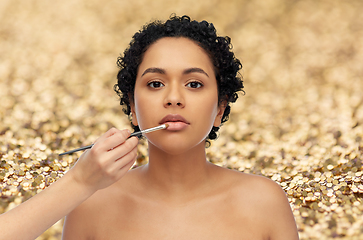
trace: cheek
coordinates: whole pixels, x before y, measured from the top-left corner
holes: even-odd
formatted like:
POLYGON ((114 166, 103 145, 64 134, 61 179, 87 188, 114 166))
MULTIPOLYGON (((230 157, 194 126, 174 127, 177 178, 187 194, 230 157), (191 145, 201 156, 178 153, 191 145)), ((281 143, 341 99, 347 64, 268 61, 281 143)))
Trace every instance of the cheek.
POLYGON ((216 116, 217 110, 216 106, 212 105, 213 106, 205 106, 199 109, 197 112, 200 118, 203 118, 203 120, 202 122, 210 124, 213 122, 216 116))
POLYGON ((206 115, 206 117, 208 117, 212 119, 214 119, 217 113, 218 105, 218 99, 213 96, 209 96, 211 95, 207 96, 204 96, 202 99, 201 104, 198 104, 198 110, 202 113, 206 115))
POLYGON ((137 101, 135 98, 135 111, 137 120, 139 125, 143 125, 143 119, 145 119, 144 115, 147 115, 147 112, 144 112, 148 109, 144 107, 146 106, 145 105, 142 100, 138 99, 137 101))
POLYGON ((150 99, 141 94, 137 95, 138 96, 137 98, 135 93, 135 99, 134 97, 135 103, 135 111, 138 124, 141 129, 149 128, 150 127, 154 127, 153 118, 156 115, 155 112, 157 108, 157 101, 154 99, 150 99))
POLYGON ((208 101, 203 101, 203 103, 197 105, 195 111, 193 111, 197 114, 195 115, 196 121, 198 124, 198 128, 205 132, 209 133, 213 126, 218 112, 218 107, 217 100, 213 99, 214 98, 209 98, 208 101))

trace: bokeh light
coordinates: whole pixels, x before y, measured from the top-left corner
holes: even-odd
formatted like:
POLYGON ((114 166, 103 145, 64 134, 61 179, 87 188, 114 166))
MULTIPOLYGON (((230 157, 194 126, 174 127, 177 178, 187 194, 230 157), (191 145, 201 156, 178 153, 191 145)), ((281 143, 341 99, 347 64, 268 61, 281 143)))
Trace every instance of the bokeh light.
MULTIPOLYGON (((213 0, 190 1, 144 0, 122 1, 71 0, 59 1, 27 0, 2 0, 0 6, 0 213, 8 211, 45 188, 64 174, 76 160, 80 153, 59 158, 58 153, 89 144, 111 127, 130 128, 128 120, 124 115, 112 88, 116 81, 116 60, 126 47, 132 36, 143 24, 156 19, 166 20, 172 13, 190 15, 193 19, 214 22, 219 34, 231 36, 236 56, 242 60, 245 92, 233 106, 230 119, 221 129, 219 138, 207 150, 208 159, 218 165, 244 172, 263 175, 277 182, 286 192, 296 219, 301 239, 361 239, 363 235, 363 68, 363 2, 359 0, 342 1, 334 0, 213 0)), ((61 220, 37 239, 60 239, 62 228, 61 220)), ((147 163, 146 146, 144 141, 139 147, 138 165, 147 163)))

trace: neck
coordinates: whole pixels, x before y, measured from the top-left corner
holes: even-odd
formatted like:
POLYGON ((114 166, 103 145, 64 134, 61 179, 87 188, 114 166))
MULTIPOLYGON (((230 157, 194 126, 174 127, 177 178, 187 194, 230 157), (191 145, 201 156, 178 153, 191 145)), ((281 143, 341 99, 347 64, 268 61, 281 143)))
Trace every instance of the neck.
POLYGON ((181 154, 173 155, 169 154, 163 151, 149 143, 149 163, 145 166, 144 171, 148 188, 153 189, 157 195, 167 198, 183 199, 188 198, 200 193, 201 190, 206 190, 206 184, 208 179, 212 164, 206 160, 205 149, 205 143, 203 142, 190 150, 181 154))

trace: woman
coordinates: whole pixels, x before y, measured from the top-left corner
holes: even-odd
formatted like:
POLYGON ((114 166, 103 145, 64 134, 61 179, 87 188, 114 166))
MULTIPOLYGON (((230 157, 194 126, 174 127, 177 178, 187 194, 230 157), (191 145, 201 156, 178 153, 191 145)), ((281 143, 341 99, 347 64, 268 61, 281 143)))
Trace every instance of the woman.
MULTIPOLYGON (((67 215, 64 226, 63 239, 287 239, 298 239, 295 222, 285 194, 277 184, 267 178, 242 173, 215 166, 206 160, 205 147, 209 140, 215 139, 220 125, 228 119, 230 108, 229 104, 237 99, 237 92, 243 89, 242 81, 237 75, 241 65, 230 50, 230 39, 218 37, 212 23, 191 21, 188 16, 174 17, 165 22, 152 22, 134 35, 129 47, 118 61, 120 71, 115 89, 120 96, 125 113, 131 117, 134 130, 144 129, 166 123, 170 126, 167 129, 147 134, 149 150, 149 163, 144 166, 128 171, 135 160, 137 141, 135 137, 127 139, 130 133, 124 130, 111 129, 97 140, 92 148, 84 153, 73 168, 61 179, 47 189, 13 210, 1 216, 0 223, 6 219, 10 227, 5 232, 11 233, 12 222, 20 220, 24 226, 22 234, 32 239, 65 215, 67 215), (20 219, 21 215, 33 216, 34 225, 20 219)), ((10 234, 6 239, 16 239, 10 234)))
POLYGON ((236 76, 241 65, 230 50, 230 42, 228 38, 217 37, 213 25, 206 22, 190 21, 189 17, 173 17, 164 23, 155 22, 145 26, 141 32, 135 34, 130 45, 118 62, 121 69, 118 75, 118 83, 115 88, 121 97, 121 104, 126 104, 125 113, 132 115, 132 123, 135 129, 144 129, 167 123, 169 127, 165 130, 147 134, 149 150, 149 164, 127 172, 123 179, 108 187, 95 193, 66 217, 63 235, 64 239, 278 239, 298 239, 295 222, 285 194, 277 184, 263 177, 236 172, 213 165, 206 160, 205 149, 207 139, 214 139, 221 123, 227 120, 230 108, 229 103, 235 101, 237 97, 236 92, 243 88, 242 81, 236 76))

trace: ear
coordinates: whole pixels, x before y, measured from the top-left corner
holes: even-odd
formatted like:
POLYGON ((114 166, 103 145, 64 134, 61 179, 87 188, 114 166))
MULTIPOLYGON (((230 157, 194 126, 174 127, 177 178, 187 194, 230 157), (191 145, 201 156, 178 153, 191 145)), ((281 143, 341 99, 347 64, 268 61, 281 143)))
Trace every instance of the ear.
POLYGON ((133 101, 130 101, 131 115, 131 121, 134 126, 138 126, 137 116, 136 115, 134 103, 133 101))
POLYGON ((225 110, 227 106, 227 100, 226 102, 225 100, 220 103, 219 103, 218 107, 218 111, 213 125, 215 127, 220 127, 222 120, 223 115, 225 110))

